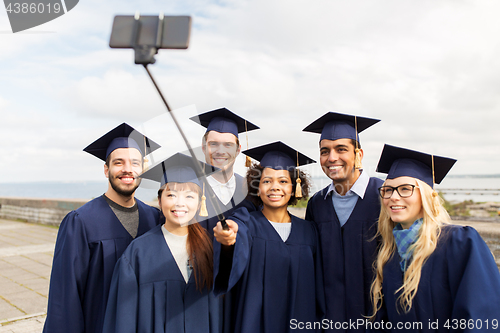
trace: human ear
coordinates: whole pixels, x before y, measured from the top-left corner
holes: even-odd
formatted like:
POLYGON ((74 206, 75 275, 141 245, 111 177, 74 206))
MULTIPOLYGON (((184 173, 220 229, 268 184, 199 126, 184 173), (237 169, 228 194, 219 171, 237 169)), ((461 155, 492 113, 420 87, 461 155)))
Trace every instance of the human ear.
POLYGON ((104 173, 106 178, 109 178, 109 168, 106 163, 105 165, 104 163, 104 173))
POLYGON ((360 157, 361 161, 363 158, 364 154, 363 149, 359 148, 358 153, 360 157))

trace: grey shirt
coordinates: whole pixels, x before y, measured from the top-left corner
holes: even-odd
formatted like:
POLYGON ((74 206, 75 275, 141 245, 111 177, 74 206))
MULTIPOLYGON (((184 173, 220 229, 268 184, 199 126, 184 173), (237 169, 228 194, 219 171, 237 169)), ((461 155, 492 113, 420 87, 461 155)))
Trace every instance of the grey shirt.
POLYGON ((105 195, 103 195, 105 199, 123 226, 134 239, 137 235, 138 228, 139 222, 139 215, 137 202, 135 202, 134 206, 130 207, 124 207, 116 203, 110 199, 105 195))

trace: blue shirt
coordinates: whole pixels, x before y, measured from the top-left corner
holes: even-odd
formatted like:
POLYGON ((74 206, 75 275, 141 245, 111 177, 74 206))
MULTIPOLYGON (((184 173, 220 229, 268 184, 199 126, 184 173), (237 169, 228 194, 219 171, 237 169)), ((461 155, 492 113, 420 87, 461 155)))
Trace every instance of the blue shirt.
POLYGON ((351 188, 344 196, 340 195, 336 190, 332 181, 325 196, 326 197, 329 193, 333 191, 332 198, 333 205, 341 226, 345 224, 349 218, 357 202, 358 198, 363 199, 369 181, 369 177, 367 173, 361 171, 360 175, 351 188))

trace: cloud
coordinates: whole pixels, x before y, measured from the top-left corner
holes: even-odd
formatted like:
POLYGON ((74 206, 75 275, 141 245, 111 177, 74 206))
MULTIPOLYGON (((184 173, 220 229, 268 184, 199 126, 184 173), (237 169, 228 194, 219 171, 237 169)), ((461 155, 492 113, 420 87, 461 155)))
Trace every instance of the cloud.
MULTIPOLYGON (((329 110, 383 119, 381 123, 361 134, 367 170, 373 172, 384 142, 396 145, 460 159, 452 173, 496 173, 500 162, 498 124, 500 116, 498 92, 500 65, 497 33, 500 23, 496 18, 500 5, 495 1, 378 1, 276 0, 268 1, 145 1, 139 6, 133 1, 90 1, 82 1, 69 13, 34 30, 54 33, 0 35, 4 46, 0 55, 0 112, 5 115, 0 136, 3 142, 15 137, 21 154, 5 143, 1 149, 5 156, 16 157, 16 165, 22 165, 21 156, 32 154, 46 167, 49 177, 73 177, 70 163, 61 157, 63 172, 50 167, 51 161, 58 158, 56 150, 88 167, 88 157, 80 150, 105 131, 124 121, 141 126, 152 119, 165 128, 154 133, 168 147, 162 154, 168 154, 182 143, 167 119, 165 108, 142 67, 134 65, 132 50, 110 50, 107 45, 114 14, 133 14, 138 8, 142 13, 193 14, 193 28, 189 50, 161 50, 156 57, 157 63, 150 68, 172 108, 177 109, 191 141, 197 144, 204 130, 187 120, 189 115, 225 106, 260 126, 261 130, 249 133, 250 146, 281 140, 318 160, 317 136, 301 132, 302 128, 329 110)), ((23 170, 14 170, 13 177, 24 177, 23 170)), ((79 167, 78 177, 87 177, 84 168, 79 167)))
POLYGON ((109 70, 104 73, 103 77, 89 76, 85 77, 69 86, 63 93, 67 107, 73 107, 76 112, 87 117, 112 118, 116 118, 120 117, 137 120, 146 119, 158 113, 161 107, 158 95, 156 95, 152 85, 144 75, 140 76, 129 73, 122 70, 109 70))

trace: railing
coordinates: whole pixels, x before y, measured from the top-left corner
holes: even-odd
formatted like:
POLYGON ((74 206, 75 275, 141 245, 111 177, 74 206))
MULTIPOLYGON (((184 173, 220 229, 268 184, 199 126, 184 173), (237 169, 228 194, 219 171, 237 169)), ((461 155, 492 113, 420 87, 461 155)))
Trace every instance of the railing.
POLYGON ((458 195, 496 195, 500 196, 500 189, 473 189, 469 188, 465 189, 452 189, 440 188, 436 188, 437 191, 443 193, 443 194, 458 195))

